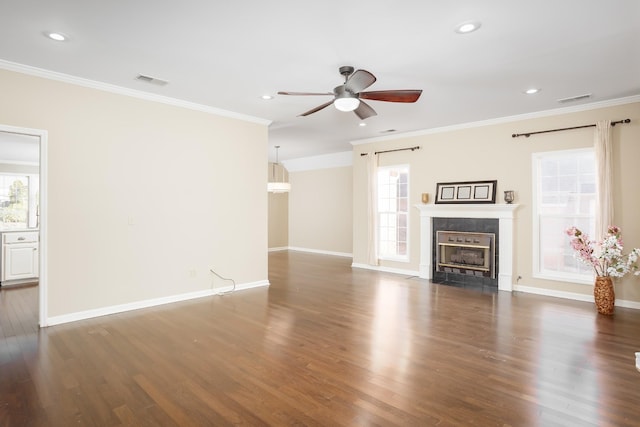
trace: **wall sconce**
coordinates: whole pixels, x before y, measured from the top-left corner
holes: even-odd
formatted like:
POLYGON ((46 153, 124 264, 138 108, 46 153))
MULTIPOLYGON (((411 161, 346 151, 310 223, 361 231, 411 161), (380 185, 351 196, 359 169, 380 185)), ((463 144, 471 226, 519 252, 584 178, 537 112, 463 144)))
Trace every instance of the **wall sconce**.
POLYGON ((511 204, 514 200, 514 191, 512 190, 508 190, 504 191, 504 200, 507 204, 511 204))
POLYGON ((423 204, 427 204, 429 200, 429 194, 427 193, 422 193, 421 196, 421 200, 423 204))

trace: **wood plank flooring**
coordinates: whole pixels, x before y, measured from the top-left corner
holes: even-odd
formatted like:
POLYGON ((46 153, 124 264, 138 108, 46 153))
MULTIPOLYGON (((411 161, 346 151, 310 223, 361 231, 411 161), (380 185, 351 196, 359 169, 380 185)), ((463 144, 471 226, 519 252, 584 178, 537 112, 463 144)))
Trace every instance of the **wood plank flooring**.
POLYGON ((274 252, 269 260, 271 286, 67 324, 37 330, 37 287, 0 288, 0 426, 224 426, 228 425, 271 426, 637 426, 640 422, 640 374, 635 370, 634 351, 640 351, 640 310, 617 308, 614 317, 598 316, 592 304, 519 293, 486 293, 429 283, 425 280, 350 268, 351 259, 292 252, 274 252))

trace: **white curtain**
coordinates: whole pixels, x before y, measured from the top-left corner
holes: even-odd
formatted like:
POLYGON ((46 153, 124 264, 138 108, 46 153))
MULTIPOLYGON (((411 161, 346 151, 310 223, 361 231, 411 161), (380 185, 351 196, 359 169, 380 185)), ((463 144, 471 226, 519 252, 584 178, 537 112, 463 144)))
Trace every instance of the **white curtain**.
POLYGON ((367 262, 371 265, 378 265, 378 217, 377 212, 378 162, 378 156, 372 152, 367 157, 367 169, 368 191, 368 255, 367 262))
POLYGON ((594 137, 594 143, 596 162, 596 226, 594 238, 598 240, 603 238, 609 226, 612 225, 613 217, 613 170, 611 121, 597 121, 594 137))

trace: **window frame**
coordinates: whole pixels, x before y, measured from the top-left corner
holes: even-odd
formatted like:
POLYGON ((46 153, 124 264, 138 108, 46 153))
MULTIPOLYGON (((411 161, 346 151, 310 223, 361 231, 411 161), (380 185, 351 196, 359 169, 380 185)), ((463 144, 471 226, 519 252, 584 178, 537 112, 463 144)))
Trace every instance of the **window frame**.
MULTIPOLYGON (((542 240, 541 227, 541 221, 543 217, 550 218, 568 218, 568 217, 591 220, 595 220, 595 211, 593 215, 585 214, 574 214, 570 215, 556 214, 542 214, 539 203, 541 194, 540 181, 540 169, 541 161, 554 155, 575 153, 576 154, 590 152, 594 154, 594 166, 595 164, 595 150, 592 146, 583 148, 549 151, 532 153, 532 226, 533 254, 532 277, 540 279, 568 282, 593 286, 594 273, 588 274, 583 274, 568 272, 562 272, 547 270, 543 270, 540 257, 540 252, 542 240)), ((569 241, 567 236, 567 245, 569 245, 569 241)))
POLYGON ((376 181, 378 186, 377 188, 378 200, 376 200, 377 230, 378 259, 386 261, 402 262, 406 263, 410 262, 410 205, 411 207, 410 198, 410 164, 394 164, 396 165, 378 166, 376 181), (407 179, 407 197, 406 211, 400 211, 401 212, 406 212, 406 235, 405 239, 406 251, 405 255, 393 255, 383 255, 380 253, 381 243, 381 223, 380 219, 381 213, 378 206, 380 195, 379 175, 381 170, 400 170, 402 169, 406 169, 407 179))

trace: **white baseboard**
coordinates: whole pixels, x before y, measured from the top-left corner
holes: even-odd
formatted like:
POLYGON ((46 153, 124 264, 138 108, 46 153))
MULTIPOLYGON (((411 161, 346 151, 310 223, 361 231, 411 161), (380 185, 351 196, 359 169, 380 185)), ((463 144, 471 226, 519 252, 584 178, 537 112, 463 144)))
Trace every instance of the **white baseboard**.
POLYGON ((352 267, 357 268, 366 269, 383 272, 398 274, 408 276, 419 276, 419 272, 417 271, 401 269, 394 268, 381 266, 375 266, 367 264, 352 263, 352 267))
POLYGON ((269 248, 268 251, 269 252, 285 251, 288 250, 288 247, 272 247, 274 248, 269 248))
POLYGON ((295 251, 312 253, 325 255, 329 255, 343 257, 352 258, 353 255, 351 253, 347 253, 330 251, 315 249, 296 247, 288 247, 288 250, 295 251))
MULTIPOLYGON (((542 288, 528 286, 514 285, 513 290, 516 291, 541 295, 587 302, 594 303, 594 299, 593 295, 568 292, 553 290, 542 288)), ((616 299, 615 306, 620 307, 636 309, 640 309, 640 302, 626 300, 616 299)))
MULTIPOLYGON (((176 295, 111 306, 67 314, 48 318, 45 324, 40 326, 50 326, 82 320, 119 313, 157 306, 220 294, 226 293, 232 290, 232 286, 222 287, 176 295)), ((243 290, 270 285, 267 279, 262 281, 252 282, 236 286, 236 291, 243 290)))

